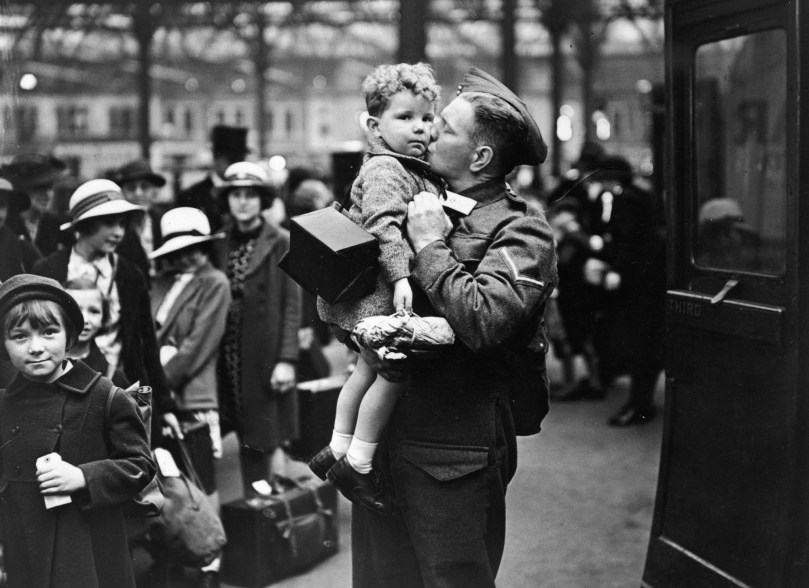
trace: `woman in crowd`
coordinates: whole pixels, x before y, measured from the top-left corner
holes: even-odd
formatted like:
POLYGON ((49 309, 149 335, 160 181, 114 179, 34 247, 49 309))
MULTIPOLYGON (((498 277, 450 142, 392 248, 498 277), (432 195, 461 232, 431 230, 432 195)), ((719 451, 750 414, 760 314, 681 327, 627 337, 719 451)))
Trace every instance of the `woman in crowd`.
POLYGON ((17 274, 30 272, 34 264, 39 259, 40 254, 32 244, 13 230, 12 226, 21 224, 19 214, 30 206, 29 196, 14 189, 10 181, 0 177, 0 283, 17 274))
MULTIPOLYGON (((13 227, 22 227, 20 212, 28 207, 30 203, 28 196, 20 191, 15 190, 11 182, 0 176, 0 284, 15 275, 31 272, 34 264, 40 257, 38 250, 13 227)), ((9 384, 16 373, 10 361, 0 357, 0 389, 9 384)))
POLYGON ((35 153, 17 154, 11 162, 3 167, 3 175, 12 182, 16 189, 29 195, 31 205, 20 214, 22 222, 18 233, 31 241, 43 256, 47 256, 62 246, 66 246, 69 241, 69 236, 59 232, 59 219, 51 210, 54 193, 54 184, 63 177, 67 168, 66 163, 51 155, 35 153))
POLYGON ((220 356, 220 408, 224 431, 235 430, 240 439, 240 459, 245 493, 249 493, 253 481, 268 480, 274 474, 285 475, 286 457, 282 447, 298 435, 297 395, 292 394, 296 381, 295 364, 298 357, 298 330, 301 318, 301 300, 299 288, 277 266, 288 247, 288 233, 263 220, 262 211, 271 205, 273 194, 267 172, 254 162, 240 162, 227 167, 224 184, 214 190, 230 214, 225 229, 226 239, 214 244, 216 265, 225 271, 230 281, 232 301, 228 310, 227 323, 220 356))
POLYGON ((109 301, 110 319, 103 332, 96 340, 111 369, 121 368, 127 380, 152 387, 153 393, 152 444, 159 445, 163 419, 173 428, 179 432, 173 401, 168 390, 159 357, 148 291, 143 276, 136 266, 116 253, 131 215, 141 212, 141 208, 126 201, 119 186, 110 180, 96 179, 83 183, 70 198, 70 222, 62 225, 62 231, 74 231, 76 241, 72 248, 58 250, 35 264, 33 273, 54 279, 61 283, 79 279, 86 279, 97 285, 109 301))
MULTIPOLYGON (((224 235, 211 235, 209 221, 201 210, 188 207, 181 207, 167 211, 161 219, 161 229, 165 237, 164 244, 149 255, 150 259, 164 259, 167 267, 157 278, 152 288, 152 308, 155 319, 161 358, 167 381, 177 400, 179 420, 190 422, 207 422, 210 428, 214 457, 221 457, 222 450, 218 407, 216 369, 220 343, 224 333, 227 314, 231 299, 228 281, 224 273, 213 267, 210 261, 210 244, 224 235)), ((216 489, 208 486, 205 491, 210 494, 216 489)), ((213 466, 209 463, 205 469, 212 472, 213 466)))

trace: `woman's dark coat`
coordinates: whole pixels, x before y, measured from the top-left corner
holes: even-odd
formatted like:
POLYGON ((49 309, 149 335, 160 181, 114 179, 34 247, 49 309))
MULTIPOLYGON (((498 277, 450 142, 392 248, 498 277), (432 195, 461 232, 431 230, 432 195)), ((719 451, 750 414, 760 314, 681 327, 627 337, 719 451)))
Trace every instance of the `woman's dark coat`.
MULTIPOLYGON (((300 289, 277 265, 289 246, 289 237, 286 231, 265 222, 255 245, 244 280, 244 304, 243 327, 241 334, 241 375, 243 404, 242 443, 259 450, 271 450, 287 440, 297 438, 298 426, 294 393, 282 399, 270 388, 270 378, 275 365, 282 361, 295 365, 298 358, 298 332, 301 322, 301 300, 300 289)), ((228 245, 233 227, 225 225, 226 238, 215 242, 213 259, 216 265, 223 270, 227 267, 228 245)))
POLYGON ((6 226, 0 224, 0 283, 15 275, 23 273, 30 273, 36 261, 41 257, 39 251, 27 240, 23 237, 17 235, 10 229, 6 226))

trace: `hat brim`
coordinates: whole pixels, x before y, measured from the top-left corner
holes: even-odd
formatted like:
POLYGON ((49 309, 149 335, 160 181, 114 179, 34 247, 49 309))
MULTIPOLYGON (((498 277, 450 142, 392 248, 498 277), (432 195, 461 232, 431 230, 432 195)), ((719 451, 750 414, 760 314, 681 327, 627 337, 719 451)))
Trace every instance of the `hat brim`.
POLYGON ((224 233, 220 233, 208 236, 202 236, 184 235, 172 238, 157 249, 148 255, 149 260, 153 260, 195 245, 220 239, 225 237, 224 233))
POLYGON ((15 181, 12 182, 17 189, 24 191, 43 189, 52 187, 55 182, 63 176, 63 169, 54 169, 35 176, 36 177, 29 178, 17 177, 15 181))
POLYGON ((218 197, 227 192, 240 187, 251 187, 264 192, 266 195, 271 196, 272 192, 271 188, 265 184, 259 183, 254 180, 244 179, 246 180, 237 180, 229 181, 225 184, 220 186, 215 186, 212 191, 214 196, 218 197))
POLYGON ((67 223, 61 224, 60 230, 64 231, 75 227, 78 223, 91 218, 137 212, 146 212, 142 206, 135 205, 125 200, 119 198, 98 205, 89 210, 85 213, 67 223))
POLYGON ((167 181, 164 177, 158 174, 145 172, 147 173, 137 174, 131 176, 118 178, 117 182, 122 186, 129 182, 140 180, 146 180, 158 187, 162 187, 166 185, 167 181))

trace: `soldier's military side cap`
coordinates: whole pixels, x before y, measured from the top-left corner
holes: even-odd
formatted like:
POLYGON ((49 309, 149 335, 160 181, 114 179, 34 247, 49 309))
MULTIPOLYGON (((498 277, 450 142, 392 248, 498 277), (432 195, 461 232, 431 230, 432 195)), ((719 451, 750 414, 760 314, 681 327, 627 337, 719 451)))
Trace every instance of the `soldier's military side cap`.
POLYGON ((458 89, 458 94, 465 92, 478 92, 493 95, 503 100, 514 108, 520 114, 526 125, 529 134, 526 147, 516 165, 538 165, 546 160, 548 149, 537 124, 529 112, 524 102, 506 86, 489 74, 477 68, 472 68, 468 71, 458 89))

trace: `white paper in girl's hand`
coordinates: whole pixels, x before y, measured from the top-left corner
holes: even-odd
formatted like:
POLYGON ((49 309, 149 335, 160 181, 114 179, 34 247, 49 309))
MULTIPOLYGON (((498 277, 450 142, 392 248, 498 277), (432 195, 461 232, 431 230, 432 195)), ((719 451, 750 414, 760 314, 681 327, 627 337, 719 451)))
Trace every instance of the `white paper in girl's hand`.
MULTIPOLYGON (((44 500, 46 509, 51 509, 72 502, 70 495, 62 494, 57 495, 44 495, 44 500)), ((57 453, 50 453, 37 459, 35 463, 38 471, 42 470, 49 465, 55 464, 62 461, 61 456, 57 453)))

